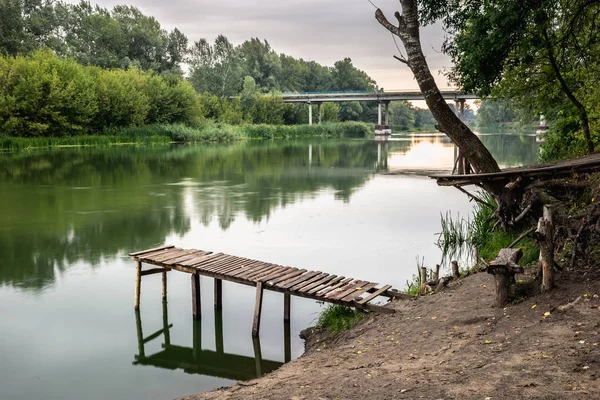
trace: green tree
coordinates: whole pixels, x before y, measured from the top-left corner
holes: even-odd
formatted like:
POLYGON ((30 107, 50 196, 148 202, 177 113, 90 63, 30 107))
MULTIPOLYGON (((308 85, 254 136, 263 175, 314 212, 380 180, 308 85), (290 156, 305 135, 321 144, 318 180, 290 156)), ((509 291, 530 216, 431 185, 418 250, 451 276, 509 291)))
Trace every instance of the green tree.
POLYGON ((189 65, 190 63, 190 80, 198 92, 214 94, 221 97, 232 96, 238 93, 242 86, 240 59, 238 53, 233 46, 225 36, 219 35, 212 46, 204 39, 195 42, 190 52, 189 65))

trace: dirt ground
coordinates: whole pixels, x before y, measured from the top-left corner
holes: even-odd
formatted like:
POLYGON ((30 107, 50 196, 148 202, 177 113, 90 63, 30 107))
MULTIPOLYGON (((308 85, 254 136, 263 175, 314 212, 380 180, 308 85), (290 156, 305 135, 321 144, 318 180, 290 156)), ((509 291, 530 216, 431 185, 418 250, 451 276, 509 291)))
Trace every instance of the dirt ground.
POLYGON ((389 399, 600 399, 600 280, 600 274, 580 271, 558 280, 558 288, 550 293, 527 298, 517 305, 510 305, 504 309, 492 308, 494 296, 494 281, 491 275, 480 273, 453 283, 444 292, 414 300, 397 300, 390 305, 398 311, 391 315, 369 315, 352 329, 332 338, 314 333, 308 341, 306 355, 261 378, 229 387, 180 398, 185 400, 206 399, 389 399), (558 308, 581 296, 581 300, 563 313, 558 308))

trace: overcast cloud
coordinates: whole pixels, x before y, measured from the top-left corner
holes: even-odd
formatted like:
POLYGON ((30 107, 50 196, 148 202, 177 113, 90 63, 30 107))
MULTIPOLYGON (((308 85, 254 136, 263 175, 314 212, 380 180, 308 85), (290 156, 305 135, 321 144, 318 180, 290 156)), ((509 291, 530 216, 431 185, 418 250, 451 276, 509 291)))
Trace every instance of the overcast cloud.
MULTIPOLYGON (((135 5, 145 14, 154 16, 165 29, 179 28, 193 42, 203 37, 212 42, 217 35, 224 34, 236 45, 252 37, 267 39, 275 51, 330 66, 337 60, 350 57, 355 65, 366 72, 385 90, 418 88, 409 69, 391 57, 399 53, 390 34, 374 18, 375 8, 366 0, 174 0, 166 1, 140 0, 101 0, 96 2, 101 6, 111 8, 115 5, 122 4, 135 5)), ((441 88, 448 86, 446 79, 437 72, 451 65, 449 59, 439 52, 444 38, 440 25, 422 28, 421 40, 430 67, 441 88)), ((399 9, 399 2, 395 0, 372 0, 393 20, 393 12, 399 9)))

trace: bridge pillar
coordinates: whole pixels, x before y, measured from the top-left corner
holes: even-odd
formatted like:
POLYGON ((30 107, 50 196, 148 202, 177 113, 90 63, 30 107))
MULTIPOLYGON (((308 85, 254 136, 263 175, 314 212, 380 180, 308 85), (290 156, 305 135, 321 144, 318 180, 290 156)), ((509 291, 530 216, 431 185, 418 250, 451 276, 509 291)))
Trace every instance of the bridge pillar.
POLYGON ((317 123, 320 124, 322 123, 322 104, 320 101, 318 104, 317 102, 318 108, 318 118, 317 123))
POLYGON ((464 123, 465 119, 465 99, 460 99, 459 102, 460 105, 459 110, 459 117, 464 123))
POLYGON ((385 125, 388 126, 389 126, 389 107, 390 101, 386 101, 384 102, 385 106, 385 125))
POLYGON ((378 121, 377 125, 382 125, 382 103, 380 102, 378 102, 378 121))
POLYGON ((308 104, 308 113, 309 121, 309 125, 312 125, 312 105, 310 102, 306 104, 308 104))

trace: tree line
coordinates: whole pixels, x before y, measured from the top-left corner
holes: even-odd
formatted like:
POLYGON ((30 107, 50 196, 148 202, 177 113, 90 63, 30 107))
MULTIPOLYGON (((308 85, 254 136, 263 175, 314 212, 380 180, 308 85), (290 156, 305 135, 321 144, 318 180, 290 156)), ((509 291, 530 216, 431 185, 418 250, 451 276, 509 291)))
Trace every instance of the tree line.
MULTIPOLYGON (((0 91, 7 106, 0 116, 4 134, 39 135, 66 135, 95 132, 115 126, 135 126, 155 121, 193 124, 198 119, 192 115, 227 123, 300 124, 308 122, 308 107, 304 104, 285 104, 281 101, 280 92, 299 92, 361 90, 379 90, 377 84, 364 72, 355 67, 348 57, 329 67, 275 52, 267 41, 253 38, 236 47, 222 34, 212 44, 203 39, 190 43, 187 37, 176 28, 171 31, 164 30, 154 17, 144 15, 138 8, 123 5, 108 9, 83 1, 77 4, 48 0, 0 0, 0 52, 3 56, 1 73, 11 79, 0 91), (146 80, 178 88, 184 96, 176 99, 170 94, 172 103, 186 103, 188 107, 181 116, 171 117, 171 110, 159 116, 159 108, 147 104, 155 101, 145 89, 138 91, 138 101, 124 100, 134 95, 126 92, 146 80), (57 91, 67 83, 52 86, 53 95, 41 100, 43 93, 38 90, 37 97, 28 98, 18 91, 28 75, 35 74, 39 85, 52 79, 68 79, 65 70, 75 71, 88 77, 79 94, 68 92, 57 96, 57 91), (82 96, 86 93, 100 101, 99 95, 90 92, 108 87, 113 93, 114 110, 131 110, 136 103, 139 107, 128 120, 119 115, 106 117, 107 102, 90 106, 84 101, 73 103, 81 107, 81 113, 72 110, 65 114, 67 106, 51 102, 72 100, 69 96, 82 96), (129 103, 129 108, 117 106, 119 89, 125 97, 120 103, 129 103), (199 95, 192 101, 188 85, 192 86, 199 95), (59 114, 61 122, 48 122, 49 118, 59 114), (23 66, 28 63, 44 67, 29 69, 23 66), (57 77, 53 78, 51 68, 58 68, 57 77), (52 112, 35 112, 52 107, 52 112), (113 77, 112 84, 107 82, 108 76, 113 77), (12 73, 13 68, 20 70, 16 75, 12 73), (83 68, 75 67, 73 60, 83 68), (105 74, 100 71, 113 71, 105 74)), ((325 122, 357 120, 372 122, 377 120, 377 104, 365 102, 323 103, 322 118, 325 122)), ((408 128, 434 125, 429 111, 417 109, 404 102, 397 102, 391 108, 392 124, 408 128)))

